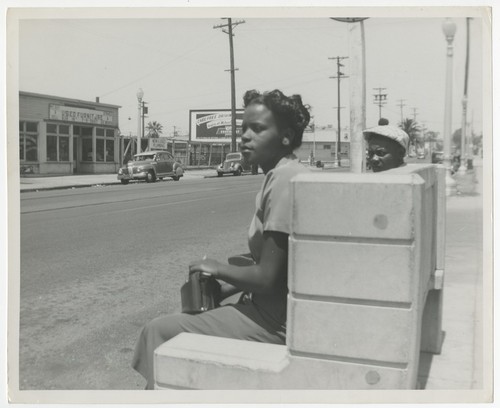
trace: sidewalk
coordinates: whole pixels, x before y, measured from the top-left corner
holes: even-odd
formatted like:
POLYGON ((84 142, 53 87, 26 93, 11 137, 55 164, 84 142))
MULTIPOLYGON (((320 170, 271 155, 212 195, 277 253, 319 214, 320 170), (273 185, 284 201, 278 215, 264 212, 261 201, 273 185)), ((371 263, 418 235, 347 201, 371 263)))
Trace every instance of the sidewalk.
MULTIPOLYGON (((478 390, 486 387, 483 376, 484 364, 488 355, 483 348, 483 340, 492 341, 483 337, 483 329, 488 326, 484 319, 490 314, 482 308, 484 303, 483 280, 483 222, 482 163, 475 167, 478 181, 474 193, 456 195, 447 197, 446 242, 442 329, 445 333, 441 354, 437 355, 422 353, 419 378, 422 388, 430 390, 478 390)), ((484 281, 488 282, 488 271, 485 271, 484 281)))
MULTIPOLYGON (((21 192, 56 189, 111 185, 116 184, 121 184, 117 177, 117 173, 111 174, 99 174, 77 175, 66 175, 44 176, 32 175, 20 176, 20 188, 21 192)), ((187 179, 190 178, 202 178, 216 176, 216 169, 186 169, 183 177, 187 179)))

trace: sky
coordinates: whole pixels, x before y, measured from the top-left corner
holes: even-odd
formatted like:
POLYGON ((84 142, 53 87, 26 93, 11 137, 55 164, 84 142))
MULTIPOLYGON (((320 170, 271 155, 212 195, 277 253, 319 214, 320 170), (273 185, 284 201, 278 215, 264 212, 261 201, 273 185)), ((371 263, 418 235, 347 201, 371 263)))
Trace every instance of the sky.
MULTIPOLYGON (((55 11, 36 18, 21 18, 19 24, 19 90, 92 101, 97 97, 104 103, 120 105, 119 126, 123 135, 136 134, 138 117, 136 91, 142 87, 149 111, 146 122, 157 121, 163 125, 163 136, 172 136, 174 129, 181 134, 187 134, 189 127, 189 109, 231 109, 229 37, 215 26, 228 22, 218 17, 170 18, 149 13, 141 15, 115 13, 109 18, 74 18, 55 11)), ((349 24, 332 20, 328 16, 283 18, 244 16, 233 15, 233 22, 243 21, 234 28, 234 51, 236 86, 236 106, 241 109, 243 93, 248 89, 269 90, 277 88, 286 93, 299 93, 305 103, 310 104, 316 126, 331 125, 337 127, 337 98, 336 61, 331 58, 349 56, 349 24)), ((375 88, 384 88, 388 103, 382 107, 382 115, 393 124, 399 123, 402 117, 415 119, 429 130, 443 133, 446 67, 446 42, 442 29, 443 17, 381 17, 371 17, 364 21, 366 57, 366 127, 375 126, 379 116, 379 108, 374 102, 375 88)), ((476 17, 470 21, 470 48, 467 115, 475 133, 481 133, 483 116, 483 63, 482 18, 476 17)), ((461 128, 466 56, 466 17, 453 17, 457 29, 454 40, 452 130, 461 128)), ((341 127, 349 125, 349 90, 350 57, 342 60, 344 77, 340 85, 341 127)))

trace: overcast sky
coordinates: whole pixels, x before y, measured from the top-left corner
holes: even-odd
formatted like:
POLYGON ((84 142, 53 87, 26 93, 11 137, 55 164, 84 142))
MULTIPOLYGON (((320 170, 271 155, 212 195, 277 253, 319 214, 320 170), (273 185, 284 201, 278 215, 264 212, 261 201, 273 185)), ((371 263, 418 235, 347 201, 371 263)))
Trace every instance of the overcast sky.
MULTIPOLYGON (((153 13, 146 18, 63 18, 56 12, 47 18, 21 19, 19 26, 19 90, 93 101, 98 96, 101 102, 120 105, 120 128, 123 134, 137 133, 137 90, 142 87, 149 110, 147 121, 159 121, 163 126, 165 136, 171 135, 175 126, 181 133, 188 133, 189 109, 230 109, 229 36, 213 26, 226 22, 220 18, 155 18, 153 13)), ((337 126, 337 80, 329 77, 336 76, 336 62, 331 57, 349 56, 349 25, 326 17, 306 18, 250 18, 235 16, 232 21, 245 21, 234 28, 234 52, 236 72, 236 104, 241 107, 243 94, 247 89, 270 90, 278 87, 286 93, 300 93, 305 103, 311 104, 316 124, 337 126)), ((446 43, 442 28, 443 18, 420 17, 416 18, 374 17, 365 20, 366 54, 367 126, 376 125, 379 113, 374 101, 375 88, 385 88, 387 103, 382 109, 382 115, 395 124, 400 121, 402 99, 404 118, 415 118, 428 128, 442 134, 443 130, 446 65, 446 43)), ((470 23, 470 66, 468 90, 468 121, 473 121, 473 130, 478 134, 482 129, 482 20, 476 17, 470 23)), ((466 45, 466 18, 456 17, 457 30, 454 41, 453 78, 453 131, 461 126, 461 101, 464 89, 466 45)), ((341 80, 341 126, 349 125, 349 77, 341 80)), ((350 73, 350 60, 345 58, 343 72, 347 77, 350 73)))

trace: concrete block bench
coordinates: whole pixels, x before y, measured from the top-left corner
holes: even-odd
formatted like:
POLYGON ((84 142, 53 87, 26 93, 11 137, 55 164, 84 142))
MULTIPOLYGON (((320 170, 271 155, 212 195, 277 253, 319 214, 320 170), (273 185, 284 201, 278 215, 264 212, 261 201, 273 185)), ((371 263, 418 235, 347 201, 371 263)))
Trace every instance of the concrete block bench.
POLYGON ((416 389, 420 350, 439 354, 442 340, 441 320, 444 250, 445 206, 444 169, 431 165, 408 165, 401 168, 378 174, 313 173, 298 175, 292 182, 292 233, 289 239, 289 286, 286 346, 282 346, 184 333, 161 345, 155 352, 155 381, 158 389, 416 389))

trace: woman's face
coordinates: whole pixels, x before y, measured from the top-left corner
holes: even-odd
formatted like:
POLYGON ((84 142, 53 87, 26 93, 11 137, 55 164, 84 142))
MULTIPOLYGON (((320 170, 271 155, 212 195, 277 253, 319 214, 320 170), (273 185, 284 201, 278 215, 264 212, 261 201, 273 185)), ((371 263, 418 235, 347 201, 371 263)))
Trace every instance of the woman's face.
POLYGON ((398 167, 402 164, 403 158, 403 154, 400 145, 396 142, 388 138, 374 135, 369 139, 368 146, 368 157, 367 159, 374 173, 387 170, 398 167))
POLYGON ((283 143, 283 135, 272 112, 265 106, 258 103, 248 105, 245 111, 243 117, 241 147, 241 151, 245 159, 251 164, 259 164, 265 173, 274 168, 280 159, 288 153, 288 149, 283 143))

